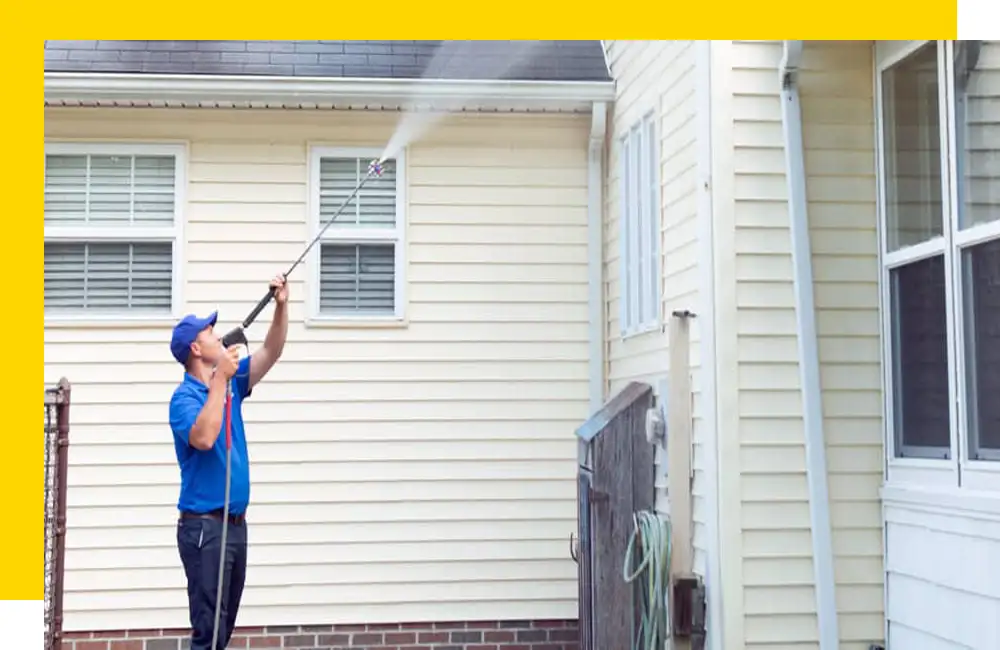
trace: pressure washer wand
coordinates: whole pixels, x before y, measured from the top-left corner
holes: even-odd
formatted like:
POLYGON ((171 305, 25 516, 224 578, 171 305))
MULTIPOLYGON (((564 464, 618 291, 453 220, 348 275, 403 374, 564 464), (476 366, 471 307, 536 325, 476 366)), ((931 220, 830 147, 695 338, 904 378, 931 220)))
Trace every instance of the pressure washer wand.
POLYGON ((221 537, 221 547, 213 630, 212 643, 213 650, 219 650, 217 645, 221 613, 221 605, 227 555, 227 537, 229 518, 231 483, 232 425, 232 378, 227 383, 227 388, 225 404, 225 430, 226 452, 225 491, 221 537))
MULTIPOLYGON (((346 198, 333 215, 308 245, 299 257, 283 275, 286 279, 305 258, 313 247, 320 239, 329 226, 335 221, 368 180, 374 177, 381 177, 384 170, 381 160, 372 160, 368 167, 368 173, 357 185, 350 195, 346 198)), ((244 330, 250 326, 275 295, 275 288, 272 287, 248 315, 241 324, 223 336, 222 341, 224 348, 236 344, 248 344, 244 330)))

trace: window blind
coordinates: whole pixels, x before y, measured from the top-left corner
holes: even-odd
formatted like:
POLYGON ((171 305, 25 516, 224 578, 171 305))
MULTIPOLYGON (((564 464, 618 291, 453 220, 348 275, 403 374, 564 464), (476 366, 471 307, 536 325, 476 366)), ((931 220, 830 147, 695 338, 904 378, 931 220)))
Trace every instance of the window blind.
POLYGON ((172 301, 172 267, 173 255, 171 242, 156 242, 142 243, 46 242, 44 248, 44 307, 46 311, 122 311, 152 313, 170 313, 172 301))
POLYGON ((320 312, 335 315, 392 315, 395 311, 395 244, 344 244, 322 243, 321 247, 320 290, 320 312))
POLYGON ((156 226, 171 225, 174 220, 176 159, 169 155, 135 155, 51 154, 46 156, 44 199, 45 225, 127 225, 156 226))
MULTIPOLYGON (((368 228, 393 228, 396 222, 396 162, 388 159, 384 164, 383 176, 370 178, 336 220, 336 226, 354 226, 368 228)), ((320 228, 327 223, 367 173, 369 161, 356 158, 324 158, 320 160, 319 179, 319 212, 320 228)))

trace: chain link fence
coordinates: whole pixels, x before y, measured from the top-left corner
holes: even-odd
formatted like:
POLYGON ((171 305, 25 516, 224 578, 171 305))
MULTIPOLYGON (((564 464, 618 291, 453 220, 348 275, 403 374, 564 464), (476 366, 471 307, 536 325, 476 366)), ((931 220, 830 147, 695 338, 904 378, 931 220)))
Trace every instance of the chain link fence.
POLYGON ((45 438, 44 479, 45 527, 44 544, 44 650, 59 650, 61 643, 63 581, 65 546, 66 514, 66 491, 68 463, 70 384, 64 377, 54 386, 46 387, 44 393, 44 422, 45 438))

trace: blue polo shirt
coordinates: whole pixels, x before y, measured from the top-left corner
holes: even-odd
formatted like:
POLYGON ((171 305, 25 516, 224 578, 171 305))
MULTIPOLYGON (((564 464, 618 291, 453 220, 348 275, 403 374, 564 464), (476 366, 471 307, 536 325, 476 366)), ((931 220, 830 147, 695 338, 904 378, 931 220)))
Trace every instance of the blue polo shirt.
MULTIPOLYGON (((175 451, 181 474, 181 482, 178 509, 184 511, 203 513, 223 508, 225 499, 225 467, 226 461, 225 408, 223 403, 223 419, 218 438, 210 450, 198 450, 189 444, 189 433, 208 398, 208 386, 186 372, 183 379, 173 393, 169 410, 170 423, 174 438, 175 451)), ((232 381, 232 439, 230 513, 236 515, 245 513, 249 500, 250 487, 248 454, 241 406, 243 401, 252 393, 249 382, 250 356, 241 360, 232 381)))

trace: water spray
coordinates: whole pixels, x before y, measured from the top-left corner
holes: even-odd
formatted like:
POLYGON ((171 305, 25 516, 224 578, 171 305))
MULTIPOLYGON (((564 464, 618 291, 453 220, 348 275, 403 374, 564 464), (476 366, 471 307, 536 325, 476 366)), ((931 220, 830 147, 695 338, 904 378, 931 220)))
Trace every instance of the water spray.
MULTIPOLYGON (((212 650, 219 650, 218 641, 226 558, 231 484, 232 418, 232 378, 227 386, 225 405, 226 480, 221 535, 221 549, 212 638, 212 650)), ((301 254, 284 274, 285 280, 304 259, 326 230, 347 207, 367 181, 374 177, 381 177, 384 171, 384 162, 387 156, 369 162, 367 173, 301 254)), ((276 294, 276 287, 271 287, 268 292, 241 323, 222 337, 222 344, 226 349, 233 345, 249 346, 245 331, 254 321, 276 294)))

